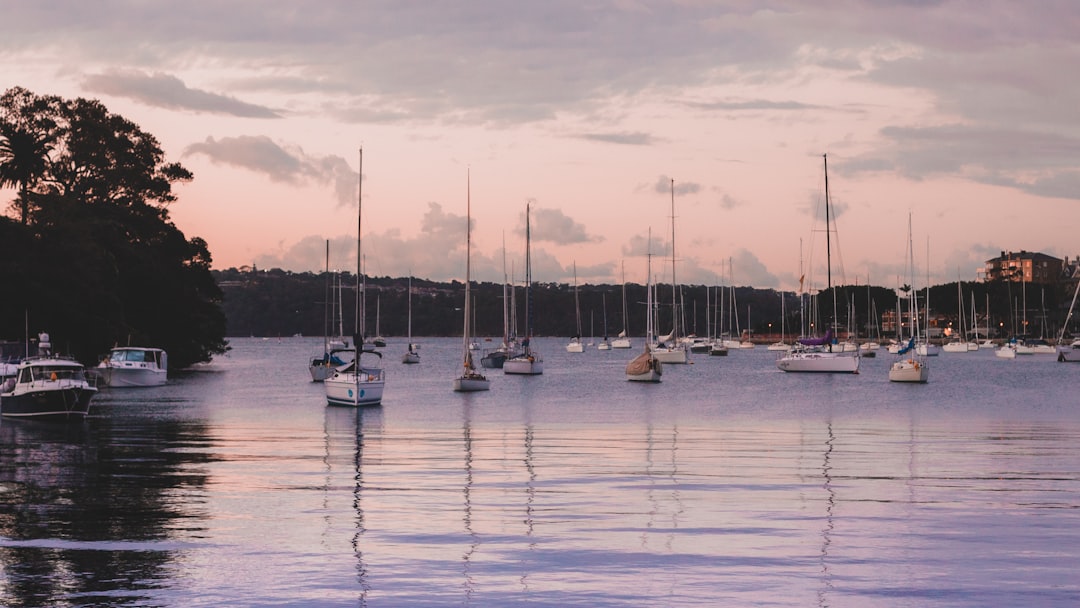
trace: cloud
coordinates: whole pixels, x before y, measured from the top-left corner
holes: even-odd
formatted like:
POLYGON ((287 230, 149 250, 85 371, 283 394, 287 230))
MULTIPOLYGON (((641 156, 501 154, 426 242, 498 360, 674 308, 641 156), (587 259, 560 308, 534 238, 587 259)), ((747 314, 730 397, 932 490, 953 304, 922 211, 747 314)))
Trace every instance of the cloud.
POLYGON ((586 133, 578 135, 579 138, 599 142, 629 145, 640 145, 649 146, 658 142, 651 134, 640 132, 623 132, 621 133, 586 133))
POLYGON ((308 183, 329 184, 334 188, 339 205, 354 205, 357 199, 357 174, 342 157, 334 155, 319 157, 307 155, 299 146, 278 144, 266 136, 240 136, 217 139, 208 136, 203 142, 186 146, 183 156, 198 154, 206 155, 213 162, 242 168, 263 174, 273 181, 299 185, 308 183))
MULTIPOLYGON (((674 194, 677 196, 683 196, 698 193, 701 189, 700 184, 693 182, 681 182, 675 179, 674 186, 674 194)), ((658 178, 653 187, 654 192, 662 194, 671 195, 672 191, 672 178, 661 174, 658 178)))
MULTIPOLYGON (((531 239, 535 242, 549 242, 559 245, 577 244, 602 241, 603 237, 589 235, 584 226, 564 214, 561 210, 555 209, 533 207, 531 212, 530 225, 531 239)), ((519 215, 519 225, 514 231, 523 236, 525 232, 525 211, 519 215)))
POLYGON ((200 113, 220 114, 246 118, 281 118, 277 112, 268 108, 244 102, 228 96, 190 88, 180 78, 159 72, 150 74, 132 70, 110 70, 103 73, 87 75, 82 82, 83 88, 90 92, 128 98, 153 107, 193 111, 200 113))

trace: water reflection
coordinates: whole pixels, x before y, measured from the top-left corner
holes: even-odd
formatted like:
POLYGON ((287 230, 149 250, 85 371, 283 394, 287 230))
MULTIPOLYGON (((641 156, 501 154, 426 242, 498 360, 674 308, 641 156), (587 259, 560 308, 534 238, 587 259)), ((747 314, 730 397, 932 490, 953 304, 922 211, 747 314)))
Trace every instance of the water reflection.
POLYGON ((340 512, 340 506, 331 503, 341 498, 343 490, 347 490, 351 497, 351 515, 348 526, 352 531, 350 539, 351 552, 355 559, 356 600, 358 606, 367 606, 371 588, 365 554, 364 539, 366 528, 364 505, 364 456, 365 442, 376 442, 382 425, 382 408, 342 408, 326 406, 325 411, 324 436, 325 446, 324 464, 326 473, 324 487, 324 506, 326 521, 325 543, 329 551, 333 552, 338 528, 337 522, 333 521, 333 514, 340 512))
POLYGON ((71 425, 4 419, 0 421, 0 483, 3 511, 0 521, 0 565, 8 582, 0 588, 0 604, 7 606, 50 606, 80 598, 76 603, 105 603, 109 605, 154 605, 147 600, 172 576, 175 564, 190 545, 181 539, 200 527, 198 505, 176 497, 199 494, 206 480, 201 475, 179 472, 206 460, 204 454, 176 449, 180 446, 202 445, 207 431, 201 425, 168 420, 149 420, 136 424, 100 419, 71 425), (116 594, 115 580, 127 580, 123 593, 116 594), (125 437, 121 442, 113 439, 118 432, 125 437))

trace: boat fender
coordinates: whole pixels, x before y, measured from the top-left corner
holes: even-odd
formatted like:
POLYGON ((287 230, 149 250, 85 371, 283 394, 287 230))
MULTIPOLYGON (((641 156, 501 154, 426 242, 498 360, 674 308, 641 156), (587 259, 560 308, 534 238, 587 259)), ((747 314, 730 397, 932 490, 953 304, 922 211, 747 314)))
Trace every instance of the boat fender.
POLYGON ((50 376, 50 380, 53 381, 57 381, 58 379, 57 373, 56 372, 52 372, 50 376))

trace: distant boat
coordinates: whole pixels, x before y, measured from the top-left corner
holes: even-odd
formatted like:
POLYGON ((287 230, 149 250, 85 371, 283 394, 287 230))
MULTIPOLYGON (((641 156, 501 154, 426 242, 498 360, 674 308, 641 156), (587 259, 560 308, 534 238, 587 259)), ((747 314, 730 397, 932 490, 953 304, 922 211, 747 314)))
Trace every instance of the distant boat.
POLYGON ((411 275, 408 280, 408 290, 407 341, 407 351, 403 354, 402 361, 405 364, 416 364, 420 363, 419 349, 419 345, 414 344, 412 338, 412 298, 411 275))
POLYGON ((652 352, 650 345, 653 341, 654 335, 654 327, 653 323, 655 303, 652 296, 651 273, 651 251, 647 262, 646 299, 647 310, 646 321, 646 336, 643 352, 628 363, 625 370, 628 381, 656 383, 660 382, 663 370, 662 362, 652 352))
POLYGON ((674 182, 671 178, 671 206, 672 214, 671 218, 672 236, 671 255, 672 267, 672 331, 665 336, 658 337, 655 344, 652 348, 653 355, 662 362, 672 364, 686 364, 689 360, 689 347, 679 339, 679 319, 677 298, 678 294, 678 285, 675 272, 676 266, 675 243, 674 182))
POLYGON ((90 381, 83 365, 73 359, 49 354, 25 358, 16 366, 15 375, 4 380, 0 386, 0 415, 13 418, 30 418, 62 421, 86 418, 91 401, 97 393, 97 389, 90 381))
MULTIPOLYGON (((834 349, 832 328, 829 328, 822 339, 802 339, 788 352, 777 359, 776 364, 779 369, 786 372, 845 373, 859 373, 860 359, 858 349, 852 353, 840 352, 834 349)), ((828 286, 833 295, 833 318, 836 319, 836 291, 831 289, 831 247, 830 204, 827 168, 827 158, 823 156, 825 160, 825 196, 826 242, 828 286)))
MULTIPOLYGON (((911 288, 907 295, 912 331, 908 343, 897 351, 898 358, 891 364, 888 376, 890 382, 925 383, 928 379, 928 367, 924 357, 917 352, 917 344, 919 340, 919 329, 918 308, 916 291, 914 287, 914 267, 911 234, 911 217, 909 213, 908 235, 909 239, 908 249, 909 259, 909 278, 911 282, 911 288)), ((898 305, 898 314, 900 310, 898 305)))
POLYGON ((522 349, 520 353, 506 359, 503 365, 504 374, 523 375, 539 375, 543 373, 543 360, 539 353, 532 348, 531 343, 533 332, 533 308, 531 304, 531 285, 532 281, 531 268, 531 244, 530 203, 526 204, 526 265, 525 294, 526 334, 522 344, 522 349))
POLYGON ((568 353, 584 353, 584 345, 581 340, 582 332, 582 326, 580 310, 576 270, 576 260, 573 267, 574 269, 574 283, 573 287, 575 308, 576 332, 571 338, 570 342, 565 346, 568 353))
POLYGON ((167 380, 167 355, 164 350, 157 348, 133 347, 118 347, 112 349, 109 354, 97 367, 96 372, 108 387, 147 387, 164 385, 167 380))
POLYGON ((360 283, 363 279, 361 246, 362 228, 362 148, 360 154, 359 172, 357 248, 357 265, 358 297, 356 298, 355 323, 357 334, 354 338, 355 354, 353 361, 334 369, 333 374, 324 381, 327 403, 331 405, 357 406, 364 405, 377 405, 381 403, 385 386, 385 371, 379 366, 365 366, 362 360, 363 356, 375 356, 381 359, 382 354, 374 351, 373 345, 365 344, 363 317, 360 313, 360 283))
POLYGON ((337 297, 337 307, 334 303, 334 299, 331 295, 331 275, 329 269, 329 240, 326 240, 326 266, 324 308, 324 341, 322 353, 310 358, 308 362, 309 374, 313 382, 322 382, 332 375, 335 368, 342 366, 353 359, 353 350, 343 335, 341 306, 340 302, 341 292, 340 277, 334 277, 335 281, 333 287, 337 297), (336 337, 330 336, 336 320, 338 324, 338 332, 336 337))
POLYGON ((622 267, 622 310, 623 328, 614 340, 611 341, 611 348, 618 349, 628 349, 632 347, 632 343, 628 335, 628 312, 626 292, 625 269, 623 262, 622 267))
POLYGON ((471 232, 471 187, 469 187, 467 197, 466 248, 466 267, 465 298, 463 318, 463 370, 461 376, 454 378, 453 383, 453 390, 457 392, 470 392, 485 391, 490 389, 490 381, 476 370, 473 361, 470 326, 471 318, 471 232))
POLYGON ((1065 335, 1070 321, 1071 321, 1077 300, 1077 297, 1080 292, 1080 282, 1079 280, 1074 291, 1074 295, 1057 341, 1058 362, 1080 362, 1080 339, 1076 339, 1066 346, 1065 341, 1065 335))
POLYGON ((606 311, 606 293, 602 293, 603 326, 603 338, 597 346, 597 350, 610 350, 612 347, 608 335, 606 311))
POLYGON ((503 243, 503 266, 504 278, 502 287, 503 315, 503 338, 501 344, 497 347, 484 353, 481 358, 481 367, 491 369, 502 369, 506 359, 517 354, 517 345, 516 336, 511 335, 511 310, 514 299, 513 289, 507 275, 505 237, 503 243))

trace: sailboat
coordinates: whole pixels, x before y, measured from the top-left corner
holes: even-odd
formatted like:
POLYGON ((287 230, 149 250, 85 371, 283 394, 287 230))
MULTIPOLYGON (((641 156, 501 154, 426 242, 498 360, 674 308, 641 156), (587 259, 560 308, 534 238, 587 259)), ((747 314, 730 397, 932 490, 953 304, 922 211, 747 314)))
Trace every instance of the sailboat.
MULTIPOLYGON (((845 352, 834 350, 833 331, 830 326, 823 337, 814 339, 808 338, 800 339, 791 350, 777 359, 776 364, 779 369, 786 372, 851 373, 858 373, 860 364, 859 351, 845 352)), ((831 251, 830 198, 827 169, 827 157, 823 156, 825 171, 825 204, 827 271, 827 285, 833 296, 833 318, 836 319, 836 290, 832 290, 831 277, 831 251)))
POLYGON ((503 365, 504 374, 527 375, 538 375, 543 373, 543 359, 531 346, 533 334, 533 309, 531 299, 531 286, 532 282, 531 267, 531 242, 530 203, 526 204, 526 254, 525 287, 525 302, 526 324, 525 337, 522 343, 522 350, 517 354, 507 359, 503 365))
POLYGON ((387 343, 385 338, 381 334, 380 326, 381 304, 381 292, 377 293, 376 310, 376 321, 375 336, 372 340, 373 345, 381 348, 386 346, 387 343))
POLYGON ((925 358, 918 353, 917 346, 919 339, 919 328, 917 294, 913 284, 914 270, 913 254, 911 243, 911 218, 909 213, 909 242, 908 246, 909 262, 909 275, 912 281, 911 287, 908 298, 912 333, 907 344, 897 351, 898 359, 893 362, 888 373, 888 378, 892 382, 925 383, 928 378, 928 368, 925 358))
POLYGON ((327 402, 332 405, 360 406, 380 404, 383 396, 385 381, 384 371, 381 367, 365 366, 361 360, 363 356, 375 356, 381 359, 381 353, 375 351, 373 345, 365 344, 363 318, 360 313, 360 283, 362 279, 362 247, 362 150, 361 148, 358 174, 359 178, 357 243, 357 267, 358 295, 356 302, 354 323, 357 331, 353 341, 356 353, 353 361, 335 369, 334 373, 324 381, 327 402))
MULTIPOLYGON (((326 240, 326 273, 324 311, 324 338, 323 353, 310 359, 308 368, 310 376, 313 382, 323 382, 331 375, 336 367, 344 365, 349 357, 346 353, 351 353, 352 349, 347 345, 343 338, 330 338, 330 332, 334 322, 332 311, 333 305, 330 293, 329 248, 329 240, 326 240)), ((336 289, 340 295, 340 288, 336 289)))
POLYGON ((603 338, 597 346, 597 350, 610 350, 612 347, 608 335, 606 311, 606 293, 602 293, 603 326, 603 338))
POLYGON ((950 340, 942 345, 942 351, 953 353, 966 353, 972 350, 966 338, 963 334, 963 329, 966 324, 962 294, 962 288, 959 273, 958 275, 957 285, 958 289, 958 322, 956 331, 952 331, 953 335, 950 340))
MULTIPOLYGON (((662 362, 654 355, 650 346, 654 337, 654 311, 655 303, 652 296, 653 292, 651 282, 651 250, 647 257, 646 303, 647 307, 646 324, 646 338, 643 352, 628 363, 625 370, 628 381, 660 383, 662 373, 662 362)), ((651 233, 648 241, 651 243, 651 233)))
POLYGON ((1078 295, 1080 295, 1080 282, 1078 282, 1067 314, 1058 337, 1056 344, 1059 362, 1080 362, 1080 339, 1076 339, 1066 346, 1065 342, 1065 336, 1070 321, 1073 315, 1078 295))
POLYGON ((622 268, 622 310, 623 328, 614 340, 611 341, 611 348, 622 349, 629 349, 632 345, 630 338, 628 336, 628 310, 626 292, 625 269, 625 264, 623 261, 622 268))
POLYGON ((567 353, 580 353, 584 352, 584 345, 581 340, 582 332, 581 316, 580 312, 579 297, 576 270, 576 260, 573 265, 574 279, 574 296, 575 308, 576 332, 569 342, 566 346, 567 353))
POLYGON ((407 338, 408 344, 406 353, 402 357, 403 364, 416 364, 420 363, 420 359, 418 351, 419 345, 413 343, 412 338, 412 298, 411 275, 408 280, 408 309, 407 338))
POLYGON ((672 264, 672 330, 668 335, 657 338, 656 346, 652 350, 656 358, 665 363, 676 364, 687 364, 689 357, 689 347, 679 339, 679 319, 677 298, 678 294, 678 285, 675 274, 676 263, 675 246, 674 182, 671 178, 671 204, 672 214, 671 218, 672 232, 671 260, 672 264))
POLYGON ((503 339, 499 346, 484 353, 481 358, 481 367, 492 369, 502 369, 506 358, 514 355, 517 347, 516 338, 511 331, 510 310, 513 297, 511 282, 507 279, 505 235, 503 241, 503 262, 504 280, 502 286, 503 320, 503 339))
POLYGON ((786 323, 785 300, 784 293, 780 291, 781 309, 781 337, 779 341, 771 344, 767 347, 767 350, 774 351, 781 351, 785 352, 791 349, 790 347, 784 340, 786 332, 786 323))
POLYGON ((471 320, 471 225, 471 187, 467 186, 467 218, 466 241, 466 269, 463 343, 463 374, 453 380, 453 390, 459 392, 473 392, 490 390, 490 381, 476 370, 472 357, 470 324, 471 320))

